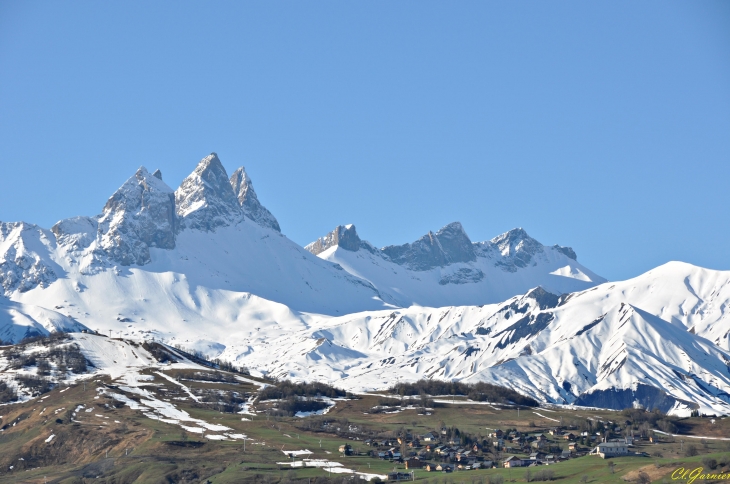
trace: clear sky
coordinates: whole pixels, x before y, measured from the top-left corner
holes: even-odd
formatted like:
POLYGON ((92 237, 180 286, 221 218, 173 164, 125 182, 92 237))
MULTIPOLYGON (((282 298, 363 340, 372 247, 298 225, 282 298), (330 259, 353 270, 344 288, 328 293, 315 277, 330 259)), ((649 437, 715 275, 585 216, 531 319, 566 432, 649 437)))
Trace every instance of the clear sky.
POLYGON ((278 217, 284 233, 302 246, 340 224, 355 223, 361 236, 379 246, 411 241, 454 220, 461 221, 473 241, 488 239, 519 225, 544 244, 572 245, 582 263, 611 280, 631 277, 672 259, 718 269, 730 269, 730 2, 549 2, 380 2, 376 1, 256 2, 66 2, 0 1, 0 221, 29 221, 47 227, 66 216, 98 214, 108 197, 141 165, 162 170, 165 181, 174 189, 204 155, 216 151, 229 172, 244 164, 263 203, 278 217))

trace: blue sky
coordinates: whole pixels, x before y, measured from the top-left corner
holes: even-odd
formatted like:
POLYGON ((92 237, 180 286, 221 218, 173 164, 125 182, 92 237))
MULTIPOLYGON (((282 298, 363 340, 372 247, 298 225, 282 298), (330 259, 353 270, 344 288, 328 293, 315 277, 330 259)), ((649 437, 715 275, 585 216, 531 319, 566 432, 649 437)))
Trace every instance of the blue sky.
POLYGON ((98 214, 108 197, 141 165, 162 170, 165 181, 174 188, 211 151, 217 152, 229 172, 245 164, 261 200, 277 217, 286 236, 303 245, 341 224, 355 223, 361 236, 379 246, 407 242, 458 219, 474 241, 488 239, 519 225, 544 244, 571 245, 585 265, 611 280, 631 277, 672 259, 718 269, 729 269, 730 209, 730 2, 703 2, 30 2, 0 2, 0 221, 26 220, 47 227, 66 216, 98 214))

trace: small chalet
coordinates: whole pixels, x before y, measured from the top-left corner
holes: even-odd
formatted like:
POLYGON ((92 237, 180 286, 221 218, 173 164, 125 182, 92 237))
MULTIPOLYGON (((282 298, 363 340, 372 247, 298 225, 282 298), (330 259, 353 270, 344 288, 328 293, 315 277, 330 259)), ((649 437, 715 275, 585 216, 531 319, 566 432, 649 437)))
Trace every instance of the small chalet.
POLYGON ((542 460, 545 456, 545 454, 541 452, 534 452, 530 454, 530 460, 534 461, 538 461, 542 460))
POLYGON ((511 456, 506 459, 505 458, 504 464, 503 464, 505 468, 519 467, 523 467, 525 466, 525 462, 521 459, 515 456, 511 456))
POLYGON ((424 467, 425 463, 419 459, 417 458, 411 458, 405 461, 405 465, 406 469, 419 469, 424 467))
POLYGON ((430 432, 428 432, 422 436, 422 440, 425 442, 433 442, 437 440, 436 436, 430 432))
POLYGON ((534 440, 531 444, 532 449, 541 449, 547 446, 547 442, 546 440, 542 440, 536 439, 538 440, 534 440))

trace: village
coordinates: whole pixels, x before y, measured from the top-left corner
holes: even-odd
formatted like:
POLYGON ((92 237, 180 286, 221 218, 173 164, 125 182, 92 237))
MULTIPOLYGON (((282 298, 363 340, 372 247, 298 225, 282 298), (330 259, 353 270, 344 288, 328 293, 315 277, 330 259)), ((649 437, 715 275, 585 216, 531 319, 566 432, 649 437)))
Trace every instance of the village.
MULTIPOLYGON (((506 468, 548 466, 586 455, 595 455, 599 458, 634 456, 647 456, 642 452, 636 451, 634 444, 642 438, 637 436, 622 436, 632 424, 626 420, 624 427, 607 422, 613 429, 593 433, 568 426, 557 426, 541 432, 522 432, 516 429, 490 429, 485 438, 477 439, 452 427, 444 427, 418 435, 407 433, 396 438, 368 439, 362 442, 372 449, 367 453, 370 457, 403 466, 407 472, 394 471, 388 474, 388 481, 413 480, 413 469, 419 469, 428 472, 446 473, 481 470, 501 467, 506 468)), ((353 455, 356 449, 350 444, 342 444, 338 451, 345 457, 353 455)), ((647 437, 646 442, 651 443, 655 437, 647 437)))

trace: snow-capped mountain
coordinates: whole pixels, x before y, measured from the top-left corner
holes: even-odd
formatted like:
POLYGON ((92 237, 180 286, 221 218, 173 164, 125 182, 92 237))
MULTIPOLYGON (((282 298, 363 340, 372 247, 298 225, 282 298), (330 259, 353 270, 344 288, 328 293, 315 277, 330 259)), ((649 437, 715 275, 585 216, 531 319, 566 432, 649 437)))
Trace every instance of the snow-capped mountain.
POLYGON ((266 347, 250 340, 229 346, 223 355, 279 376, 325 379, 355 390, 381 389, 392 385, 396 374, 401 381, 431 378, 495 382, 545 402, 621 408, 637 403, 685 414, 697 406, 704 412, 730 413, 730 354, 728 348, 730 329, 730 272, 712 271, 680 263, 671 263, 622 283, 606 283, 586 291, 560 296, 539 288, 496 305, 434 308, 413 307, 391 311, 368 312, 311 322, 307 329, 268 341, 266 347), (277 358, 271 358, 270 347, 278 347, 277 358))
POLYGON ((358 236, 354 225, 341 226, 304 248, 321 258, 337 264, 353 275, 377 287, 382 296, 402 307, 414 304, 434 307, 452 305, 475 305, 499 302, 537 286, 541 286, 558 294, 586 289, 606 281, 576 261, 578 257, 570 247, 544 246, 530 236, 522 229, 514 229, 489 241, 472 243, 461 224, 455 221, 435 233, 430 232, 412 243, 378 249, 358 236))
MULTIPOLYGON (((25 223, 0 223, 0 261, 2 288, 7 297, 46 307, 73 307, 73 317, 96 327, 112 324, 117 318, 135 314, 159 321, 163 326, 194 317, 198 324, 208 321, 217 322, 218 318, 204 319, 199 298, 216 297, 233 300, 253 294, 284 303, 298 310, 334 314, 387 307, 374 287, 348 274, 335 265, 315 257, 279 233, 276 221, 258 201, 250 180, 240 168, 230 180, 217 156, 213 154, 204 158, 175 192, 162 181, 159 171, 151 175, 143 166, 113 194, 98 216, 72 218, 58 222, 50 231, 25 223), (176 308, 160 316, 159 307, 176 308)), ((237 305, 215 308, 222 314, 236 314, 237 305)))
POLYGON ((277 219, 261 204, 243 167, 229 177, 216 154, 205 157, 175 191, 166 185, 159 170, 151 174, 143 166, 111 196, 98 216, 64 219, 48 230, 24 222, 0 223, 0 326, 0 340, 15 342, 30 335, 90 329, 133 338, 157 338, 280 377, 326 380, 353 390, 382 389, 400 381, 433 378, 496 382, 546 402, 621 408, 635 403, 686 413, 696 406, 704 411, 730 413, 730 272, 704 269, 681 263, 669 263, 628 281, 608 282, 579 263, 571 247, 544 246, 518 228, 484 242, 471 242, 460 223, 453 223, 410 244, 377 248, 359 237, 353 225, 341 226, 303 249, 281 233, 277 219))

